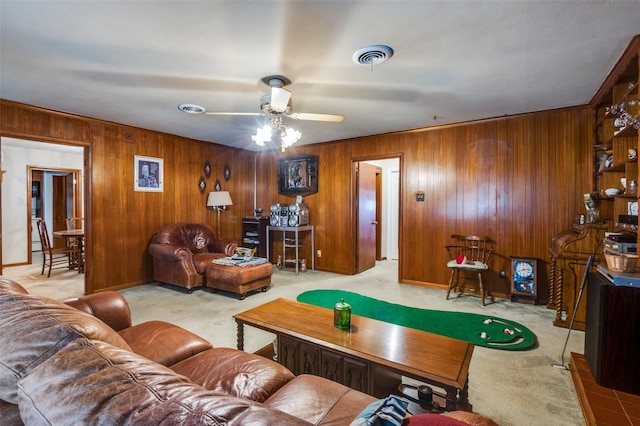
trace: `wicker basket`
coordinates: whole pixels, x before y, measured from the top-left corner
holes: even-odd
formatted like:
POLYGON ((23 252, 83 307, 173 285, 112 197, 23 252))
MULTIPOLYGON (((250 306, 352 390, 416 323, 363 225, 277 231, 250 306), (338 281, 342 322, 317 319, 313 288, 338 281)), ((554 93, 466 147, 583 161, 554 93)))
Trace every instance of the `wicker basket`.
POLYGON ((608 269, 615 272, 635 272, 637 263, 639 256, 635 255, 614 255, 605 253, 606 260, 608 269))

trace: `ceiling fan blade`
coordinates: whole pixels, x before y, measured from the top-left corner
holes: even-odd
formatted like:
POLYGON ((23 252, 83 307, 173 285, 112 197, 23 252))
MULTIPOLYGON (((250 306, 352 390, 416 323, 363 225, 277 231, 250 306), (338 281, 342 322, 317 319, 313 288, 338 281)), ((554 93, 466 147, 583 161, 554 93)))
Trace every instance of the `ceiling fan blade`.
POLYGON ((284 112, 287 108, 291 96, 291 92, 287 90, 280 87, 272 87, 271 98, 271 109, 276 112, 284 112))
POLYGON ((286 114, 286 116, 293 119, 302 120, 318 121, 333 122, 341 122, 345 119, 344 115, 332 114, 305 113, 293 113, 289 114, 286 114))
POLYGON ((262 113, 250 113, 230 112, 206 112, 203 114, 208 115, 229 116, 263 116, 266 114, 262 113))

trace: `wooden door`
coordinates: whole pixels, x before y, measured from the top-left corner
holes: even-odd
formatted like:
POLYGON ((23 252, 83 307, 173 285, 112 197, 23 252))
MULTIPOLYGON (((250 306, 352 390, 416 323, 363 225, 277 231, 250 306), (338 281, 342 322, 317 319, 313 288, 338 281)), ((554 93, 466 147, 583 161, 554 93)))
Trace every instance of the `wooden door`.
MULTIPOLYGON (((51 229, 48 227, 49 232, 57 231, 66 229, 67 205, 67 181, 65 176, 54 175, 52 176, 53 188, 52 201, 53 221, 51 229)), ((53 238, 51 242, 55 248, 65 247, 66 241, 62 238, 53 238)))
POLYGON ((375 266, 376 256, 377 213, 376 202, 376 174, 379 168, 363 162, 355 163, 356 167, 356 192, 357 226, 357 249, 356 272, 360 273, 375 266))
POLYGON ((382 254, 382 230, 383 226, 382 209, 382 170, 377 169, 376 174, 376 223, 377 221, 376 230, 376 260, 380 261, 384 260, 382 254))

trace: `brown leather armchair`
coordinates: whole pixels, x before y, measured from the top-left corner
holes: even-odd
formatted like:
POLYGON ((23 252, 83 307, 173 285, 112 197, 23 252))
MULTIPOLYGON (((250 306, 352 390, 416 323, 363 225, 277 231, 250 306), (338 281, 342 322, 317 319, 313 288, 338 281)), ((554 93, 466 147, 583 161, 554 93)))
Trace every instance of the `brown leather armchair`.
POLYGON ((232 240, 217 238, 209 225, 198 223, 178 223, 165 226, 155 234, 148 249, 153 259, 154 279, 162 283, 167 283, 185 287, 190 294, 195 287, 199 287, 204 285, 206 267, 216 258, 233 255, 237 246, 237 242, 232 240))

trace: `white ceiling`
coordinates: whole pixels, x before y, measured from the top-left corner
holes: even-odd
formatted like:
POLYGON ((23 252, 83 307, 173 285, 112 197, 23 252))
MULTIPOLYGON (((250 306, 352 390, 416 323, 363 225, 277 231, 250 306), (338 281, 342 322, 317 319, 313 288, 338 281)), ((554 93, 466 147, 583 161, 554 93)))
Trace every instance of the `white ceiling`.
POLYGON ((334 113, 346 115, 342 124, 286 120, 286 124, 303 132, 299 145, 588 103, 634 35, 640 33, 640 1, 176 1, 0 1, 0 98, 246 149, 258 149, 250 138, 264 117, 229 117, 188 115, 176 109, 181 102, 202 105, 210 111, 260 112, 260 97, 270 90, 260 79, 274 74, 290 78, 294 112, 334 113), (357 49, 372 44, 386 44, 396 51, 391 60, 373 67, 354 64, 351 57, 357 49))

